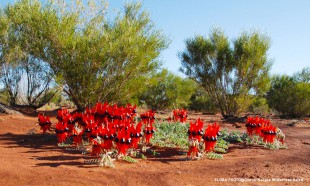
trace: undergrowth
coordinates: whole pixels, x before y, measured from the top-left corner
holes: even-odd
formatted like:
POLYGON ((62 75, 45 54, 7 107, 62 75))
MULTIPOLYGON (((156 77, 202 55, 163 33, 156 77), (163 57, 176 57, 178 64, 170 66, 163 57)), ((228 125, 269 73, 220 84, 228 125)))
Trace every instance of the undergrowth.
POLYGON ((152 140, 151 138, 151 143, 157 145, 161 147, 178 147, 183 149, 187 149, 188 147, 188 138, 187 133, 189 126, 189 124, 183 124, 178 122, 174 123, 162 122, 164 123, 158 123, 154 125, 156 127, 156 131, 154 134, 152 140))

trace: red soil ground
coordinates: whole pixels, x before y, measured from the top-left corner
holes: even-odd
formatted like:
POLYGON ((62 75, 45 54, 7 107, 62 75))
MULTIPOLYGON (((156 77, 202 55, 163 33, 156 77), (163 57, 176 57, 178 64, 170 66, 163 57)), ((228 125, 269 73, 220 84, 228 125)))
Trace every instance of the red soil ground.
MULTIPOLYGON (((46 141, 43 135, 29 135, 25 134, 34 127, 38 132, 37 117, 8 115, 0 115, 0 185, 179 185, 299 185, 310 185, 310 124, 305 122, 303 125, 286 126, 293 121, 287 120, 273 119, 272 123, 281 128, 286 135, 286 144, 289 149, 273 150, 269 150, 259 146, 247 146, 244 144, 231 144, 227 154, 224 154, 224 159, 218 160, 203 159, 199 160, 183 161, 186 156, 181 154, 182 150, 176 149, 153 147, 157 152, 160 152, 160 156, 156 157, 149 155, 147 160, 139 159, 137 163, 128 163, 120 160, 114 162, 115 168, 105 168, 94 165, 85 164, 84 161, 93 157, 72 152, 57 146, 56 141, 46 141), (283 180, 272 181, 268 180, 274 178, 283 180)), ((246 131, 243 123, 236 123, 241 128, 236 128, 233 123, 222 123, 219 116, 190 114, 190 119, 195 119, 201 117, 205 122, 216 121, 221 124, 221 129, 226 128, 230 130, 237 130, 246 131)), ((52 119, 52 123, 56 123, 56 119, 52 119)))

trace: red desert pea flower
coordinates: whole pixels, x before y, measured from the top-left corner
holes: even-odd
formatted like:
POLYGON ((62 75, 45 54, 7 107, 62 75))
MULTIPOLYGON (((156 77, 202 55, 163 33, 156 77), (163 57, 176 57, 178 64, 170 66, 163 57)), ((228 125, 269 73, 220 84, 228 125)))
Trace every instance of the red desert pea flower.
POLYGON ((208 126, 205 130, 205 133, 203 138, 204 138, 205 147, 205 151, 207 152, 212 151, 214 151, 214 147, 217 141, 217 138, 219 131, 220 126, 218 124, 214 123, 215 124, 208 124, 208 126))
POLYGON ((138 144, 142 136, 142 122, 139 122, 136 126, 135 128, 134 125, 131 125, 130 130, 130 136, 132 140, 131 147, 135 149, 138 149, 138 144))
POLYGON ((201 140, 203 133, 203 122, 199 119, 194 123, 190 122, 190 125, 188 131, 189 146, 189 150, 187 154, 188 158, 189 157, 193 156, 196 157, 198 156, 199 148, 199 143, 201 140))
POLYGON ((66 138, 67 138, 69 129, 68 130, 67 123, 59 121, 56 125, 55 129, 56 135, 58 139, 58 143, 62 143, 65 142, 66 138))
POLYGON ((43 114, 38 114, 38 119, 40 127, 43 132, 43 134, 45 134, 47 130, 51 131, 51 124, 52 124, 49 117, 47 116, 41 115, 43 114))

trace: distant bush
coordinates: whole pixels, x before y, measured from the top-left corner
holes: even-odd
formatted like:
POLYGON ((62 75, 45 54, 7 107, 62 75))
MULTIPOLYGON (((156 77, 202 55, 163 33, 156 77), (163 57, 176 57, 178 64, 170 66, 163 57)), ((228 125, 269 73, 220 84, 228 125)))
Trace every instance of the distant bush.
POLYGON ((165 69, 162 70, 162 71, 156 74, 152 77, 152 81, 157 82, 148 86, 146 91, 142 93, 139 97, 140 102, 145 104, 150 108, 162 110, 163 109, 168 109, 186 107, 190 103, 190 99, 196 88, 197 87, 194 81, 187 78, 183 78, 173 74, 165 69))
POLYGON ((206 92, 203 88, 197 88, 194 94, 191 96, 190 101, 191 102, 188 107, 190 111, 191 110, 195 111, 206 112, 212 114, 214 114, 219 111, 218 110, 217 108, 206 92))
POLYGON ((292 77, 284 75, 280 76, 277 76, 273 78, 270 91, 267 94, 267 99, 269 106, 273 109, 278 112, 284 117, 301 117, 310 115, 310 84, 309 79, 305 78, 299 78, 300 75, 306 76, 305 75, 310 72, 302 71, 306 73, 300 73, 296 74, 292 77))
POLYGON ((255 114, 268 114, 270 111, 270 109, 267 102, 267 99, 263 97, 256 97, 255 99, 254 97, 253 103, 250 105, 249 110, 251 112, 255 114))

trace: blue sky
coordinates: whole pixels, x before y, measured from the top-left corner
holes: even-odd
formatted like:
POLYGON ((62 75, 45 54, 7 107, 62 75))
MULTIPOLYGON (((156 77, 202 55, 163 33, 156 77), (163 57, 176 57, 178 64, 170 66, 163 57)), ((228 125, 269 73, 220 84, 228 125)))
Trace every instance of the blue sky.
MULTIPOLYGON (((199 34, 207 37, 212 27, 217 26, 223 29, 226 34, 232 39, 236 38, 241 32, 257 29, 271 37, 272 44, 269 52, 269 56, 274 62, 271 71, 272 74, 286 74, 291 75, 305 67, 310 65, 310 0, 211 0, 143 0, 143 8, 149 11, 151 18, 156 24, 158 29, 162 30, 166 36, 170 37, 171 43, 169 48, 164 51, 161 56, 163 66, 175 73, 181 74, 178 70, 181 65, 177 53, 185 49, 184 40, 199 34)), ((122 9, 124 0, 109 0, 109 9, 122 9)), ((11 4, 15 0, 1 0, 0 5, 6 5, 9 1, 11 4)))

